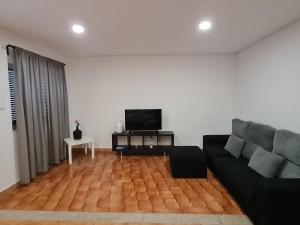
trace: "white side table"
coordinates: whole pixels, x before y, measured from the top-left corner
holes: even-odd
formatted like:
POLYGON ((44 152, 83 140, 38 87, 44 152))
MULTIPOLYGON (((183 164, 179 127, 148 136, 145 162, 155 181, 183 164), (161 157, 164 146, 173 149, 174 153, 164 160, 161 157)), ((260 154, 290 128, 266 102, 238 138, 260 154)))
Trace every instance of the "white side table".
POLYGON ((88 144, 91 144, 91 149, 92 159, 96 158, 95 157, 94 148, 94 139, 90 137, 85 136, 81 136, 83 137, 79 140, 75 140, 72 138, 65 138, 64 141, 68 146, 68 152, 69 160, 69 164, 72 164, 72 147, 78 145, 84 145, 85 149, 85 154, 87 154, 87 150, 88 144))

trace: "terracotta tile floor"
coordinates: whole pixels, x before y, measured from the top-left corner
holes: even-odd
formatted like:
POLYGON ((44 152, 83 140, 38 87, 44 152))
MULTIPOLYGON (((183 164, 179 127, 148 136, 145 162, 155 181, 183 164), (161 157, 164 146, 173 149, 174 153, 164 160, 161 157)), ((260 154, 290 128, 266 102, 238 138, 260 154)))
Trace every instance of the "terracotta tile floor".
POLYGON ((39 175, 30 185, 18 187, 0 194, 0 209, 32 210, 67 211, 108 212, 143 212, 176 213, 219 214, 242 214, 238 206, 232 199, 228 193, 209 171, 208 179, 173 179, 170 172, 168 157, 151 157, 133 156, 123 157, 123 159, 109 151, 100 151, 96 152, 96 157, 94 161, 89 156, 81 152, 74 152, 74 160, 72 165, 70 166, 65 162, 59 165, 52 167, 50 171, 43 175, 39 175))

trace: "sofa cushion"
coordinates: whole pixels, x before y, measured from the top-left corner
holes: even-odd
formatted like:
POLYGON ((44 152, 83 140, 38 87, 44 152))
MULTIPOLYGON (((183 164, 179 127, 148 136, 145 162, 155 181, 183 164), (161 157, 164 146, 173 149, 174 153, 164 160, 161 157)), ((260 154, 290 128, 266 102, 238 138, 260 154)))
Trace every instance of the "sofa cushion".
POLYGON ((295 164, 300 166, 300 134, 297 134, 290 131, 284 130, 277 130, 275 133, 274 142, 273 146, 274 144, 273 152, 278 154, 286 158, 291 162, 295 164))
POLYGON ((242 156, 247 159, 250 160, 251 157, 254 152, 259 146, 249 141, 246 141, 245 145, 242 151, 242 156))
POLYGON ((273 141, 275 132, 275 128, 272 127, 267 125, 251 122, 247 123, 249 124, 247 131, 246 140, 251 142, 264 148, 267 150, 271 151, 273 147, 273 141))
POLYGON ((284 157, 288 160, 283 167, 278 176, 280 178, 300 178, 300 134, 297 134, 290 131, 284 130, 277 130, 275 134, 274 141, 273 146, 274 144, 273 152, 280 155, 284 157))
POLYGON ((279 178, 300 178, 300 166, 298 166, 288 161, 286 161, 284 165, 278 175, 279 178))
POLYGON ((278 173, 281 169, 286 159, 281 156, 267 151, 261 147, 257 147, 257 148, 253 154, 248 165, 251 168, 258 173, 264 177, 269 178, 274 178, 278 173))
POLYGON ((227 143, 225 147, 224 146, 225 150, 226 150, 232 154, 235 158, 239 158, 241 155, 242 150, 244 146, 245 142, 243 139, 233 134, 229 137, 229 138, 227 143))
POLYGON ((247 165, 242 159, 229 158, 221 157, 217 157, 212 159, 214 165, 216 173, 219 174, 220 178, 230 187, 231 191, 233 191, 240 195, 244 198, 249 201, 254 200, 257 188, 258 180, 262 178, 262 177, 250 168, 247 165))
POLYGON ((297 134, 290 131, 284 130, 276 130, 273 145, 274 145, 273 152, 282 156, 286 158, 288 160, 287 161, 281 170, 278 175, 279 178, 300 178, 300 134, 297 134))
POLYGON ((231 154, 222 147, 220 146, 207 146, 204 150, 205 154, 209 157, 207 158, 218 157, 234 157, 231 154))
POLYGON ((281 170, 278 175, 279 178, 300 178, 300 166, 295 165, 297 164, 292 163, 287 160, 281 170))
POLYGON ((248 122, 244 121, 240 119, 235 118, 235 119, 232 120, 232 133, 244 139, 246 138, 246 135, 248 126, 248 122))

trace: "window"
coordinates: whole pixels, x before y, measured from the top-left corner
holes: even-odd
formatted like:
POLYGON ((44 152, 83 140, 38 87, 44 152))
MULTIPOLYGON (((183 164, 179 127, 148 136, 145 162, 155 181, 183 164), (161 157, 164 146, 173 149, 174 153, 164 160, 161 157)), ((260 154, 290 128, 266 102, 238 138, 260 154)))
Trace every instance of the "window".
POLYGON ((14 73, 13 66, 14 65, 10 64, 8 66, 8 74, 9 88, 10 94, 11 112, 12 124, 14 130, 16 127, 16 107, 15 96, 14 79, 14 73))
MULTIPOLYGON (((13 129, 16 129, 16 109, 15 90, 15 77, 14 68, 13 64, 9 63, 8 66, 8 73, 9 89, 10 95, 11 113, 12 125, 13 129)), ((47 116, 48 116, 48 98, 47 89, 46 76, 44 76, 42 82, 43 82, 42 87, 42 93, 44 101, 43 107, 44 109, 44 115, 47 116)))

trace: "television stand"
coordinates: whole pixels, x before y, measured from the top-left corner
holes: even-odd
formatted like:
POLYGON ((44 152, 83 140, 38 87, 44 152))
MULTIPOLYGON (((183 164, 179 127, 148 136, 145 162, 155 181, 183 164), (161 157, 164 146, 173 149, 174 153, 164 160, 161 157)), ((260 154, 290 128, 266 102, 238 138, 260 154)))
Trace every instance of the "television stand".
POLYGON ((131 131, 126 130, 121 133, 116 133, 116 132, 112 134, 112 151, 121 152, 119 153, 130 155, 167 155, 174 146, 174 133, 171 131, 139 131, 129 130, 131 131))

